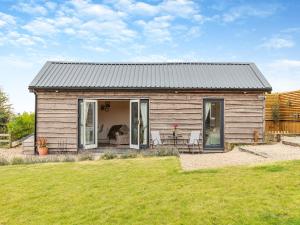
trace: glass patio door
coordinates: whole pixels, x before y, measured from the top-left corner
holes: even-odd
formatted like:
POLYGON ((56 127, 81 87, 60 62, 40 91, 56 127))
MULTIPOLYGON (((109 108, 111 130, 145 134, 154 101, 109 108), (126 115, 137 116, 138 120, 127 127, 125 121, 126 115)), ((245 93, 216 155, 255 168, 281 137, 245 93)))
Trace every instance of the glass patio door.
POLYGON ((97 148, 97 121, 97 114, 98 116, 97 109, 97 100, 84 100, 83 103, 83 119, 84 117, 83 126, 83 140, 84 140, 83 144, 85 149, 97 148))
POLYGON ((204 127, 203 136, 203 144, 204 150, 224 149, 224 103, 223 99, 205 99, 204 102, 203 123, 204 127))
POLYGON ((140 135, 139 137, 140 129, 140 119, 139 121, 140 115, 139 104, 139 100, 130 100, 130 148, 139 149, 139 141, 140 135))
POLYGON ((148 148, 149 146, 149 100, 147 99, 141 99, 140 102, 140 135, 139 133, 140 139, 140 148, 148 148))

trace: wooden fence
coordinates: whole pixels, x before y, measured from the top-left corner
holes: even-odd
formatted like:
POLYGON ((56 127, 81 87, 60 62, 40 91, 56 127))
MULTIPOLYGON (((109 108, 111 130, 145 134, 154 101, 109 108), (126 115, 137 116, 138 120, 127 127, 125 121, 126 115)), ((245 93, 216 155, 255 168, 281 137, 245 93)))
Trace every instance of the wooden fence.
POLYGON ((9 148, 11 147, 11 138, 10 134, 0 134, 0 147, 4 147, 9 148))
POLYGON ((298 91, 280 93, 268 94, 266 96, 265 119, 265 131, 268 132, 276 131, 281 132, 296 133, 300 133, 300 90, 298 91), (277 114, 278 118, 278 121, 274 120, 277 114), (276 113, 277 110, 280 113, 276 113))

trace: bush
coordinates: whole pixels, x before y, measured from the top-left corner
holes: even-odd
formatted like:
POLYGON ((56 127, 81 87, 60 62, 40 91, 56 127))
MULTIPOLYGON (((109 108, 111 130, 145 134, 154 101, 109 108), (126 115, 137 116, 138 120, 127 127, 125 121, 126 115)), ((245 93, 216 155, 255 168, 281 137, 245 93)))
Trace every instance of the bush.
POLYGON ((13 117, 7 125, 9 133, 11 134, 11 137, 13 141, 21 139, 21 138, 33 133, 34 133, 34 113, 30 113, 24 112, 25 113, 21 114, 13 116, 13 117))
POLYGON ((84 161, 93 160, 94 159, 92 154, 86 153, 82 153, 84 154, 80 154, 78 157, 78 161, 84 161))
POLYGON ((61 160, 63 162, 75 162, 75 160, 76 162, 75 157, 69 156, 68 155, 64 156, 61 160))
POLYGON ((60 161, 59 157, 55 156, 48 157, 42 158, 37 156, 33 156, 31 157, 29 156, 25 158, 24 161, 25 164, 32 164, 41 163, 56 162, 60 162, 60 161))
POLYGON ((156 155, 159 156, 179 156, 179 152, 177 148, 158 148, 156 151, 156 155))
POLYGON ((7 124, 11 118, 12 115, 11 104, 9 104, 9 99, 7 94, 0 88, 0 133, 6 133, 7 131, 7 124))
POLYGON ((11 164, 14 165, 24 164, 25 162, 23 158, 19 157, 15 157, 11 160, 11 164))
POLYGON ((0 158, 0 166, 9 165, 8 159, 7 161, 5 158, 4 158, 0 158))
POLYGON ((105 152, 101 157, 101 159, 107 160, 111 160, 112 159, 117 158, 117 154, 112 152, 105 152))
POLYGON ((131 158, 136 158, 137 157, 137 153, 136 152, 132 152, 128 151, 129 152, 126 152, 120 155, 120 158, 124 159, 131 158))
POLYGON ((147 150, 142 152, 144 153, 142 153, 144 157, 159 156, 157 157, 168 156, 177 156, 177 157, 179 156, 179 152, 177 148, 170 147, 172 148, 166 147, 159 147, 159 148, 152 150, 147 150))

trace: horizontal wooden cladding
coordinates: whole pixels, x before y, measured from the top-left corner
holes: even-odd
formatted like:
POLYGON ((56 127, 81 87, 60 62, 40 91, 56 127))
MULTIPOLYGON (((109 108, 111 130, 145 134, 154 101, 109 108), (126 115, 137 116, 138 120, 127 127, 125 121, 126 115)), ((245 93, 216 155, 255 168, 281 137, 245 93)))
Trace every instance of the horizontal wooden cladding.
POLYGON ((77 141, 77 138, 70 138, 72 137, 65 138, 49 137, 48 135, 47 139, 49 142, 49 143, 53 144, 62 145, 66 144, 64 145, 76 145, 77 141))
POLYGON ((53 128, 49 128, 45 125, 41 125, 44 123, 41 123, 37 128, 38 133, 54 133, 58 135, 58 137, 62 134, 71 134, 76 135, 77 133, 77 129, 75 128, 69 128, 65 129, 58 127, 53 128))
POLYGON ((64 124, 71 123, 77 123, 77 118, 75 117, 66 116, 62 117, 54 117, 56 118, 50 117, 46 117, 42 116, 41 118, 40 116, 36 118, 38 122, 51 123, 49 122, 54 123, 52 122, 59 123, 66 123, 64 124))
POLYGON ((233 101, 227 100, 225 104, 226 104, 226 107, 242 106, 262 106, 263 101, 259 100, 255 101, 250 101, 244 100, 244 101, 245 102, 241 103, 242 101, 233 101))
POLYGON ((263 122, 263 118, 262 116, 260 117, 241 117, 243 116, 239 117, 231 117, 225 116, 225 122, 227 123, 231 122, 229 123, 239 123, 241 122, 245 123, 243 122, 252 123, 261 123, 263 122))
MULTIPOLYGON (((193 100, 181 100, 175 99, 177 100, 171 99, 173 100, 167 99, 167 104, 174 104, 187 105, 185 104, 192 105, 202 105, 202 101, 203 101, 200 97, 199 99, 193 100)), ((161 104, 166 104, 166 99, 159 99, 159 100, 151 98, 150 103, 161 104)))
POLYGON ((191 113, 187 113, 183 112, 177 113, 164 113, 153 111, 151 111, 150 118, 151 120, 164 119, 170 119, 185 120, 189 120, 200 119, 202 118, 202 114, 199 113, 201 112, 191 113))
POLYGON ((38 110, 43 110, 47 111, 52 110, 59 110, 70 111, 77 110, 77 105, 73 104, 38 104, 37 109, 38 110))
POLYGON ((231 111, 240 110, 248 110, 246 109, 253 110, 264 110, 264 109, 263 105, 241 105, 243 104, 237 105, 227 105, 225 102, 225 109, 226 111, 233 110, 231 111))
POLYGON ((226 134, 231 134, 229 133, 234 134, 253 134, 254 131, 258 131, 261 135, 262 134, 262 130, 261 127, 253 128, 242 128, 238 127, 240 128, 230 128, 226 129, 225 135, 226 134))
POLYGON ((190 105, 192 104, 170 104, 167 102, 164 104, 160 104, 152 103, 150 107, 151 107, 151 110, 157 109, 160 110, 168 109, 177 110, 182 110, 180 111, 187 109, 202 109, 202 105, 198 104, 190 105))
POLYGON ((262 113, 263 113, 262 111, 258 112, 260 111, 250 113, 246 112, 242 113, 242 114, 238 112, 230 112, 232 111, 226 113, 226 117, 262 117, 262 113))
POLYGON ((258 113, 262 114, 263 112, 263 107, 251 108, 243 108, 242 105, 240 107, 234 108, 229 107, 225 107, 225 112, 226 114, 231 113, 240 113, 238 114, 242 115, 250 113, 258 113))
POLYGON ((250 122, 252 123, 247 122, 241 123, 242 122, 236 123, 232 123, 229 122, 225 123, 225 129, 236 128, 254 128, 261 129, 263 127, 263 123, 259 122, 250 122))
POLYGON ((180 114, 202 114, 202 110, 200 109, 192 109, 178 110, 174 110, 171 108, 167 109, 161 110, 154 109, 150 109, 150 113, 151 115, 164 114, 168 114, 170 115, 175 114, 179 115, 180 114))
POLYGON ((65 133, 57 135, 56 133, 50 132, 52 133, 46 132, 38 132, 38 135, 44 137, 52 139, 53 137, 53 139, 62 140, 72 139, 75 140, 74 138, 76 137, 76 135, 74 136, 74 134, 65 133))
POLYGON ((70 130, 71 129, 75 129, 75 130, 77 129, 77 125, 76 121, 70 122, 68 123, 64 122, 52 121, 48 122, 50 121, 44 121, 38 120, 39 124, 40 123, 42 124, 37 128, 40 129, 44 129, 42 128, 49 129, 53 128, 56 129, 60 129, 64 130, 66 129, 70 130))
POLYGON ((203 110, 203 99, 208 98, 223 98, 225 109, 225 142, 247 143, 251 143, 253 139, 253 131, 257 129, 262 138, 264 103, 263 98, 259 98, 262 93, 249 94, 235 93, 183 93, 165 92, 161 93, 157 92, 127 91, 128 92, 116 91, 94 91, 88 92, 82 91, 74 92, 71 91, 67 92, 38 92, 38 105, 37 122, 38 120, 37 134, 47 137, 49 141, 50 151, 60 150, 64 150, 58 146, 60 142, 67 142, 67 151, 73 151, 77 149, 77 122, 78 118, 77 111, 78 98, 101 99, 120 99, 149 98, 150 102, 149 115, 151 130, 156 130, 160 131, 162 138, 171 136, 174 123, 178 124, 178 133, 181 134, 183 139, 188 139, 192 131, 200 131, 202 140, 203 126, 202 116, 203 110))

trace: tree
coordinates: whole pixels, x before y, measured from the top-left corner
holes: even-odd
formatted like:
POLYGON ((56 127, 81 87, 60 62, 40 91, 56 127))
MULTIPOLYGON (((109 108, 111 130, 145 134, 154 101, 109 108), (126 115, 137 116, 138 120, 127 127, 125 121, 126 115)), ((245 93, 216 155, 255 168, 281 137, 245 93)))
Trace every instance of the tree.
POLYGON ((9 121, 12 115, 11 105, 9 104, 9 100, 8 96, 5 92, 0 89, 0 133, 3 133, 7 131, 7 124, 9 121))
POLYGON ((34 121, 35 117, 34 113, 30 113, 24 112, 24 113, 13 116, 11 120, 8 124, 8 130, 11 135, 13 141, 17 140, 30 134, 34 133, 34 121))

